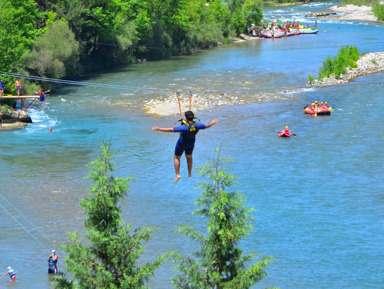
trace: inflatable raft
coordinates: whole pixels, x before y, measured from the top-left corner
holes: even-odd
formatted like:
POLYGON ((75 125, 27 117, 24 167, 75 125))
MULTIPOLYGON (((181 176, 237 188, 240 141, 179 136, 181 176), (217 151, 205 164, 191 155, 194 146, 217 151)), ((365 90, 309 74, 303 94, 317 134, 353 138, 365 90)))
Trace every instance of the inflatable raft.
POLYGON ((331 109, 329 108, 323 108, 315 110, 312 110, 311 108, 307 108, 303 110, 304 112, 304 113, 313 115, 317 114, 315 115, 330 115, 331 113, 331 109))

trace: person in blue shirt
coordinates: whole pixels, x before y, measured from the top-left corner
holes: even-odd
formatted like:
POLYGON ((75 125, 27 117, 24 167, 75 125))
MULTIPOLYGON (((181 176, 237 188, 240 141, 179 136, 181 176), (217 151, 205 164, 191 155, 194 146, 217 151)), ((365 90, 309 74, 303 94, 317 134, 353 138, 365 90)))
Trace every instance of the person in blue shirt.
POLYGON ((1 278, 5 277, 8 274, 10 278, 10 281, 14 282, 16 278, 16 273, 17 275, 18 271, 14 271, 11 267, 7 267, 7 271, 1 278))
POLYGON ((161 128, 155 126, 151 129, 155 131, 170 132, 179 132, 180 136, 176 144, 175 149, 174 162, 176 177, 173 183, 177 183, 180 178, 180 161, 181 157, 184 152, 186 157, 188 169, 188 177, 192 177, 192 166, 193 162, 192 155, 196 138, 195 137, 199 130, 209 128, 214 125, 218 123, 218 120, 216 119, 207 124, 203 124, 194 122, 194 113, 191 111, 186 111, 185 116, 186 120, 182 120, 182 125, 177 127, 171 128, 161 128))
POLYGON ((4 91, 4 84, 2 79, 0 79, 0 97, 1 97, 4 91))
POLYGON ((47 257, 48 265, 48 273, 53 274, 57 274, 58 270, 57 268, 58 256, 56 254, 55 250, 52 250, 52 251, 48 258, 47 257))

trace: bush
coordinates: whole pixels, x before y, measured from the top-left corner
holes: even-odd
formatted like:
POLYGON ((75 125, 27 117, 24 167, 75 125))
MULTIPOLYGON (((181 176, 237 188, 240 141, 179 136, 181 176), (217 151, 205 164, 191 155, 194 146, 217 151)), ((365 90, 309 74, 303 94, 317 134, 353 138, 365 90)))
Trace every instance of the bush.
POLYGON ((346 73, 348 67, 352 68, 356 68, 357 64, 356 62, 360 57, 357 47, 353 46, 347 46, 345 47, 341 47, 337 56, 333 60, 330 56, 323 62, 323 66, 320 69, 318 73, 318 80, 322 80, 331 76, 333 76, 338 79, 340 75, 346 73))
POLYGON ((66 76, 76 75, 79 58, 79 45, 75 38, 74 34, 70 29, 66 21, 64 20, 58 20, 60 21, 51 22, 44 33, 35 40, 32 51, 30 51, 25 60, 26 67, 32 74, 46 77, 59 78, 66 76))
POLYGON ((311 75, 308 76, 308 81, 310 82, 316 79, 311 75))
POLYGON ((384 21, 384 6, 377 3, 377 4, 374 5, 373 8, 374 15, 379 19, 377 20, 384 21))

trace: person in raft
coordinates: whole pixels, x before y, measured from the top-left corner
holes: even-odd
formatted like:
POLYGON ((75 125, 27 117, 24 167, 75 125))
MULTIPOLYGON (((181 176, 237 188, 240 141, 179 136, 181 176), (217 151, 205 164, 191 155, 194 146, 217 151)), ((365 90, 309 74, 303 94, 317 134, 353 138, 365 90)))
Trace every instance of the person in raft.
POLYGON ((210 123, 206 124, 197 123, 193 121, 195 117, 193 111, 186 111, 185 114, 186 121, 182 120, 182 125, 177 127, 171 128, 161 128, 155 126, 151 129, 155 131, 170 132, 179 132, 180 136, 176 144, 175 150, 174 161, 175 170, 176 176, 174 182, 176 184, 181 177, 180 174, 180 160, 183 153, 185 151, 188 169, 188 177, 192 177, 192 166, 193 162, 192 155, 194 147, 195 141, 195 137, 199 130, 209 128, 220 121, 216 119, 211 121, 210 123))
POLYGON ((56 253, 55 250, 52 250, 50 255, 49 256, 47 260, 48 264, 48 273, 53 274, 57 274, 58 270, 57 268, 58 256, 54 253, 56 253))
POLYGON ((10 281, 14 282, 16 278, 16 273, 17 275, 18 271, 14 271, 11 267, 7 267, 7 271, 1 278, 5 277, 8 273, 10 277, 10 281))
POLYGON ((290 136, 291 134, 290 130, 289 129, 287 125, 283 132, 286 136, 290 136))

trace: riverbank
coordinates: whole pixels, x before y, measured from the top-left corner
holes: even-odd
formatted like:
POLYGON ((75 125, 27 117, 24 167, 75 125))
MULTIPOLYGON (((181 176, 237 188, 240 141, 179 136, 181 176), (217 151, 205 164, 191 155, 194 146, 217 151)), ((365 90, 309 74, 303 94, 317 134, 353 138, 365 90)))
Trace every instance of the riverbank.
POLYGON ((331 11, 343 14, 343 15, 338 16, 330 17, 330 19, 335 20, 353 20, 360 21, 379 22, 377 17, 374 14, 371 6, 367 6, 345 5, 337 5, 329 8, 327 8, 331 11))
POLYGON ((376 73, 384 71, 384 52, 377 52, 373 53, 368 53, 363 55, 357 62, 357 67, 351 69, 347 67, 347 72, 345 75, 341 75, 339 80, 333 77, 329 78, 324 78, 323 81, 315 80, 308 82, 308 85, 321 85, 325 86, 330 85, 346 83, 358 77, 376 73))

